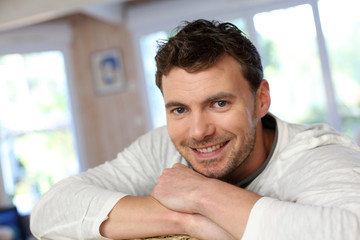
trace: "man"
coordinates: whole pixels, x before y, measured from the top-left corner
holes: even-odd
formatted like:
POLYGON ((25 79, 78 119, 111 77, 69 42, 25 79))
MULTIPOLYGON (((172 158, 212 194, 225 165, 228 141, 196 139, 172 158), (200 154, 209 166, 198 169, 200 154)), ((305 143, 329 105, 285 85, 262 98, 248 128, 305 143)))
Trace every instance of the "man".
POLYGON ((269 114, 270 98, 268 82, 263 78, 260 56, 251 42, 232 24, 198 20, 186 24, 179 32, 160 47, 156 57, 157 67, 156 82, 164 97, 167 116, 167 128, 157 129, 143 136, 118 155, 117 159, 60 182, 44 195, 31 215, 31 229, 38 239, 126 239, 174 234, 185 234, 205 240, 238 239, 294 240, 299 239, 333 239, 354 240, 360 237, 360 149, 350 138, 335 131, 324 125, 307 126, 286 123, 269 114))

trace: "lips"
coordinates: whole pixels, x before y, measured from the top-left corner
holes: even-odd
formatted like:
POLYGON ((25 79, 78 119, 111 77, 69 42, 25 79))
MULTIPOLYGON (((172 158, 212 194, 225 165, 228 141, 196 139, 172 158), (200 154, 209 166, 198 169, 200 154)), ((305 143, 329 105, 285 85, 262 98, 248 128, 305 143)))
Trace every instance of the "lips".
POLYGON ((228 142, 229 141, 225 142, 215 145, 209 147, 201 148, 194 148, 194 150, 198 151, 196 152, 205 153, 210 153, 215 151, 221 148, 228 143, 228 142))

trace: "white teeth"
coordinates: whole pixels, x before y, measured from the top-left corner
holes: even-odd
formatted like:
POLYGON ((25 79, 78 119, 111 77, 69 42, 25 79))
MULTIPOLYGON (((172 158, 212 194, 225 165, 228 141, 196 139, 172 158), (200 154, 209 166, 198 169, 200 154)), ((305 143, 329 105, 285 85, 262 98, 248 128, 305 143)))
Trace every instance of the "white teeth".
POLYGON ((212 152, 222 147, 222 145, 223 147, 225 143, 221 143, 223 144, 219 144, 211 147, 199 149, 195 149, 199 152, 202 153, 207 153, 212 152))

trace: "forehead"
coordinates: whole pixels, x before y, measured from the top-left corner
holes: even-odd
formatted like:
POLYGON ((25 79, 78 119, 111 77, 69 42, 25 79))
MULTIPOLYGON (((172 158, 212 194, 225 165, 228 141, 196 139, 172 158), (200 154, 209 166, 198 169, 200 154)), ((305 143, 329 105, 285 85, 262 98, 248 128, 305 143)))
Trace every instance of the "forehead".
POLYGON ((240 64, 235 59, 228 55, 222 57, 210 68, 192 73, 190 73, 183 69, 175 67, 165 76, 163 76, 162 86, 165 102, 170 101, 184 101, 192 99, 207 98, 220 92, 227 92, 233 94, 233 95, 244 94, 244 92, 250 92, 250 87, 248 82, 243 76, 240 64))

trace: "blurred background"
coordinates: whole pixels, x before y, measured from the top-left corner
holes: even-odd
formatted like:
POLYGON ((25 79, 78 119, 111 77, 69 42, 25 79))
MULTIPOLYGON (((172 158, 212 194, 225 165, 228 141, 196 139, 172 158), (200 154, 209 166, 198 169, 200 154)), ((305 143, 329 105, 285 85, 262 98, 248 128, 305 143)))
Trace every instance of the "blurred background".
POLYGON ((356 0, 185 0, 69 0, 57 1, 35 0, 1 0, 0 8, 0 209, 15 207, 22 223, 26 223, 33 207, 41 195, 59 180, 115 158, 117 154, 143 133, 166 124, 164 105, 162 97, 154 82, 155 69, 154 58, 157 48, 157 41, 166 39, 175 33, 173 29, 185 20, 190 21, 200 18, 232 22, 247 34, 261 53, 264 68, 265 78, 269 81, 272 98, 271 112, 286 121, 302 123, 326 123, 350 136, 359 143, 360 127, 360 17, 360 2, 356 0))

